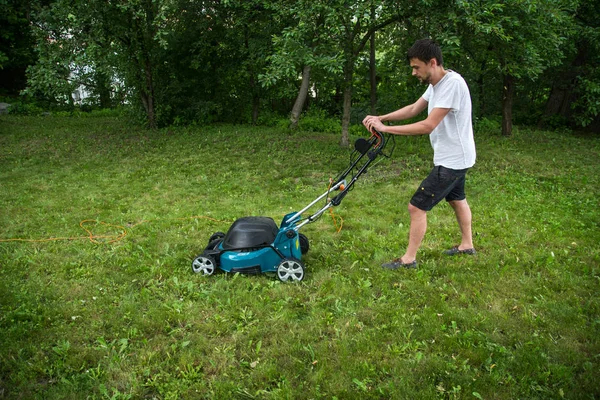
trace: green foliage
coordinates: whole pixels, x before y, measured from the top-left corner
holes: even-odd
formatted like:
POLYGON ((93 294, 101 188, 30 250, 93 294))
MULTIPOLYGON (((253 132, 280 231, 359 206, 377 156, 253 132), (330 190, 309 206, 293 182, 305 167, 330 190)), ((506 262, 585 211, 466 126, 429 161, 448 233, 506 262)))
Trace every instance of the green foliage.
POLYGON ((499 3, 494 0, 483 1, 476 3, 462 0, 457 2, 460 11, 458 17, 464 20, 475 35, 484 34, 489 46, 495 54, 496 61, 504 73, 519 78, 524 77, 535 78, 548 67, 558 65, 563 57, 562 45, 573 31, 575 27, 572 17, 575 11, 575 3, 571 0, 544 1, 540 0, 518 0, 499 3))
POLYGON ((39 116, 44 112, 44 108, 33 102, 29 102, 20 101, 16 102, 11 102, 11 106, 9 110, 9 114, 20 115, 32 115, 39 116))
POLYGON ((85 106, 108 108, 127 105, 136 119, 157 127, 218 122, 274 124, 272 114, 286 119, 297 96, 303 66, 312 66, 307 106, 326 111, 327 117, 342 118, 342 126, 359 121, 370 105, 368 42, 374 34, 377 52, 378 112, 389 112, 415 100, 424 90, 411 76, 403 55, 415 39, 431 35, 443 46, 445 65, 460 72, 470 85, 476 117, 488 117, 501 114, 503 75, 516 77, 515 119, 533 125, 539 120, 566 121, 571 125, 588 126, 598 119, 595 97, 599 10, 594 2, 565 0, 458 1, 454 2, 419 1, 374 2, 370 0, 342 1, 305 1, 285 2, 261 0, 202 1, 172 0, 108 2, 99 0, 71 1, 4 0, 7 6, 0 40, 0 65, 7 66, 13 60, 29 66, 27 95, 72 110, 78 103, 72 91, 85 89, 90 95, 85 106), (18 30, 24 30, 26 38, 19 46, 37 39, 35 58, 27 51, 8 57, 18 30), (557 112, 547 108, 558 85, 570 92, 565 101, 574 108, 557 112))
POLYGON ((582 2, 578 9, 577 15, 579 24, 576 39, 576 48, 577 54, 574 62, 575 70, 578 74, 574 81, 575 87, 574 89, 576 101, 572 105, 577 126, 586 126, 595 121, 598 122, 600 113, 599 95, 600 87, 600 69, 598 66, 600 59, 600 6, 593 2, 582 2))
POLYGON ((501 130, 501 118, 485 118, 475 119, 473 125, 474 132, 477 134, 479 133, 490 134, 498 134, 501 130))
POLYGON ((576 109, 581 110, 577 116, 577 123, 581 126, 585 127, 594 121, 600 114, 600 80, 591 77, 598 77, 598 72, 600 72, 600 68, 595 68, 596 73, 589 74, 590 78, 584 77, 580 77, 578 84, 579 93, 578 99, 573 106, 576 109))
POLYGON ((273 53, 268 57, 269 63, 265 73, 259 75, 262 84, 267 87, 273 85, 282 79, 295 79, 303 66, 308 65, 315 69, 320 69, 332 75, 341 75, 344 61, 341 54, 337 51, 335 40, 331 32, 338 29, 336 22, 331 20, 336 18, 335 5, 319 1, 296 1, 289 7, 277 8, 278 15, 287 25, 281 33, 273 36, 273 53))
POLYGON ((289 127, 289 119, 284 117, 278 113, 274 112, 264 111, 260 114, 258 121, 258 125, 263 126, 270 127, 274 127, 278 128, 282 130, 287 130, 289 127))
POLYGON ((327 116, 323 110, 312 108, 301 116, 298 126, 300 130, 310 132, 339 133, 341 129, 341 127, 339 119, 335 119, 327 116))
POLYGON ((31 13, 37 1, 33 0, 0 0, 0 7, 2 11, 0 14, 0 71, 2 71, 2 76, 0 80, 0 94, 16 95, 25 87, 25 71, 28 66, 36 61, 36 56, 34 52, 34 45, 35 41, 32 33, 31 22, 31 13))
POLYGON ((28 117, 1 115, 0 120, 0 210, 1 239, 70 239, 32 242, 0 241, 0 391, 5 398, 211 398, 379 399, 383 398, 584 399, 597 398, 600 338, 598 195, 598 137, 517 128, 511 141, 501 137, 490 121, 478 120, 478 162, 468 175, 468 194, 473 213, 477 256, 449 258, 441 253, 460 238, 452 210, 443 203, 428 214, 428 231, 419 254, 419 270, 383 271, 379 265, 404 251, 409 227, 405 203, 431 166, 431 146, 424 137, 398 138, 395 155, 368 170, 334 213, 345 221, 338 234, 328 215, 302 229, 312 244, 305 258, 307 277, 302 284, 284 284, 271 276, 218 275, 205 278, 191 273, 190 263, 214 231, 226 231, 236 218, 260 214, 279 219, 326 191, 329 178, 347 166, 349 151, 339 148, 337 135, 237 125, 218 125, 146 130, 116 118, 28 117), (79 223, 87 218, 97 243, 91 242, 79 223), (124 230, 127 235, 111 243, 124 230))
POLYGON ((69 107, 62 107, 55 104, 37 100, 25 96, 21 96, 17 100, 11 99, 4 99, 12 105, 9 109, 9 114, 13 115, 30 116, 41 116, 60 115, 76 117, 123 117, 128 115, 128 108, 124 107, 107 108, 101 109, 85 105, 69 107))

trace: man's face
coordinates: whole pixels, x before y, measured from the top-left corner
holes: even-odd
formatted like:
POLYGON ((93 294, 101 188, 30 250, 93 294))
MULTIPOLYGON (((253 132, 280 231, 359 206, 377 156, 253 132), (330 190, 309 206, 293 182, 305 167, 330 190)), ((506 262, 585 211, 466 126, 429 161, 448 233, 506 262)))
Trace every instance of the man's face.
POLYGON ((429 85, 431 78, 431 71, 432 63, 433 59, 426 63, 417 58, 411 58, 410 61, 410 65, 412 69, 412 75, 418 78, 421 83, 429 85))

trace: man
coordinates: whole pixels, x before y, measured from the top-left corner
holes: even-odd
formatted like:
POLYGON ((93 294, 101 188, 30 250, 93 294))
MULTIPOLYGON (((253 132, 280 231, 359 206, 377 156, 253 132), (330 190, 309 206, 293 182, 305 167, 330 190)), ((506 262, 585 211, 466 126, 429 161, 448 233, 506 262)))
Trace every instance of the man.
POLYGON ((417 268, 416 256, 427 228, 427 213, 444 198, 454 210, 461 232, 462 239, 460 244, 444 252, 449 255, 464 254, 474 255, 476 252, 473 245, 471 224, 472 214, 466 199, 464 188, 466 171, 474 165, 476 156, 472 125, 470 92, 462 76, 451 70, 444 69, 441 49, 433 40, 423 39, 416 42, 409 50, 407 55, 412 71, 412 75, 428 86, 424 94, 414 103, 391 113, 380 116, 368 116, 362 121, 367 129, 399 135, 430 135, 430 141, 434 151, 434 167, 430 174, 421 184, 411 199, 408 208, 410 216, 409 242, 405 253, 401 257, 382 265, 386 269, 417 268), (405 120, 416 116, 426 109, 429 111, 426 119, 412 124, 393 126, 386 126, 382 122, 405 120))

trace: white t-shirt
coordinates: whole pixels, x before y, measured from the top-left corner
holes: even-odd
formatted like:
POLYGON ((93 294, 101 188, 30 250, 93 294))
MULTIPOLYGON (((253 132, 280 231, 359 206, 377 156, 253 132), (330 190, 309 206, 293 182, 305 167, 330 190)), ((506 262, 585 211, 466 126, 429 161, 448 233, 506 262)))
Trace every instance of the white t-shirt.
POLYGON ((430 135, 430 141, 434 151, 434 165, 458 170, 472 167, 475 163, 476 155, 472 124, 472 107, 470 94, 467 84, 461 75, 451 70, 447 70, 447 74, 434 86, 430 85, 422 96, 428 103, 428 114, 435 108, 450 108, 449 112, 430 135))

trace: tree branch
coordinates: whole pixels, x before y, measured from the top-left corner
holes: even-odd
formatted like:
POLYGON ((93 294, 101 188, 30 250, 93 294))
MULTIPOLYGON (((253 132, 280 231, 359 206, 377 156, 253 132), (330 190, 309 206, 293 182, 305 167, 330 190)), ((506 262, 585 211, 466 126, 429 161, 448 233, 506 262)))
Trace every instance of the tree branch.
POLYGON ((368 30, 360 41, 354 53, 354 56, 358 56, 358 55, 364 48, 368 42, 371 35, 375 32, 393 23, 400 21, 401 17, 399 14, 395 16, 390 18, 378 24, 373 26, 368 30))

